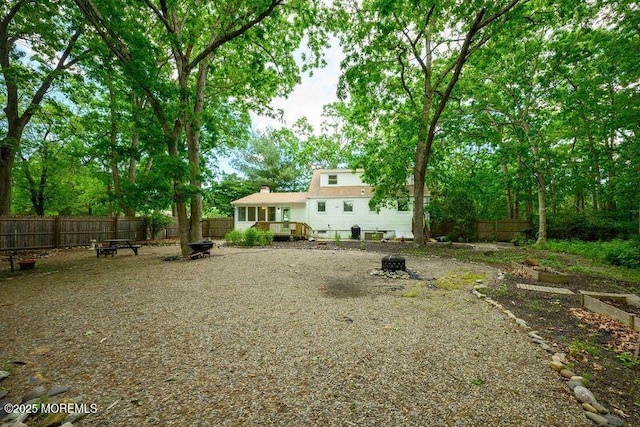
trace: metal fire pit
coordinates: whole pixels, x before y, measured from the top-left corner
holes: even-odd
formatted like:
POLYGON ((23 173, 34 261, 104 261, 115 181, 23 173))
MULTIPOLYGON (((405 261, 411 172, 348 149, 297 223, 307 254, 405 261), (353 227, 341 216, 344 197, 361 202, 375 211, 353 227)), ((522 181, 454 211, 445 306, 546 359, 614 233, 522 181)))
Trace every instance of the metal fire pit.
POLYGON ((209 241, 201 241, 199 242, 194 242, 188 244, 192 251, 192 254, 189 256, 193 259, 204 257, 206 255, 210 255, 210 250, 213 246, 215 242, 209 241))
POLYGON ((405 258, 395 255, 389 255, 382 258, 382 271, 397 271, 399 270, 406 271, 406 265, 405 258))

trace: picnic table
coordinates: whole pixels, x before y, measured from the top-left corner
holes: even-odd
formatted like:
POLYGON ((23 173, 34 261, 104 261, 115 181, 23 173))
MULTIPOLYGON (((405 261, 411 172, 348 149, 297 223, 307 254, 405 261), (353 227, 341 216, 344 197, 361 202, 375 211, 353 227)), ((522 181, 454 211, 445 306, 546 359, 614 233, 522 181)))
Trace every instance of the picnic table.
POLYGON ((130 239, 106 239, 101 246, 96 246, 96 254, 99 258, 101 254, 105 256, 111 254, 113 257, 115 253, 116 254, 118 249, 131 249, 137 257, 138 253, 138 249, 142 246, 133 244, 130 239))

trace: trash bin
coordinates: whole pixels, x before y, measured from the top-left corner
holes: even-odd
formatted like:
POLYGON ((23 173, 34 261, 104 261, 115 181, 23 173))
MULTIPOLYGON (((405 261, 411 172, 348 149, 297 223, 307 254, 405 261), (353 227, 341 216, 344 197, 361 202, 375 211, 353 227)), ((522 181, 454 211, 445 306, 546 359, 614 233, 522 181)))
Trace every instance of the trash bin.
POLYGON ((352 239, 356 240, 360 240, 361 229, 360 228, 358 225, 355 225, 351 227, 351 235, 352 239))

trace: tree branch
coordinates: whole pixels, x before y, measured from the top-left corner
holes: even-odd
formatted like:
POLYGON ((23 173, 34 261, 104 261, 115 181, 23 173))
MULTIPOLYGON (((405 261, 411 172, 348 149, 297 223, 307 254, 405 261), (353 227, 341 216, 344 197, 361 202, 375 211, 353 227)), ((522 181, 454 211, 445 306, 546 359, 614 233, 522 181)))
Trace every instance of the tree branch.
POLYGON ((254 18, 245 23, 235 30, 224 34, 218 37, 211 43, 188 64, 188 69, 194 69, 198 64, 200 62, 222 45, 240 36, 253 27, 268 17, 276 7, 282 4, 285 0, 271 0, 270 5, 254 18))

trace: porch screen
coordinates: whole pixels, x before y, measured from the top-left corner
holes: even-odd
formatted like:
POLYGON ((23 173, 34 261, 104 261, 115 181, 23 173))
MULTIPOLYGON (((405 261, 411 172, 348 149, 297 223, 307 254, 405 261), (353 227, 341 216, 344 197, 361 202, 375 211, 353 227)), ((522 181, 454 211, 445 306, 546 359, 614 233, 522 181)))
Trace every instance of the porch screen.
POLYGON ((272 206, 273 207, 268 207, 268 221, 276 221, 276 208, 272 206))
POLYGON ((247 208, 248 216, 248 221, 256 221, 256 208, 254 207, 249 207, 247 208))
POLYGON ((237 209, 237 213, 238 217, 237 216, 238 221, 246 221, 246 207, 238 207, 237 209))
POLYGON ((258 207, 258 221, 265 221, 266 219, 266 208, 264 207, 258 207))

